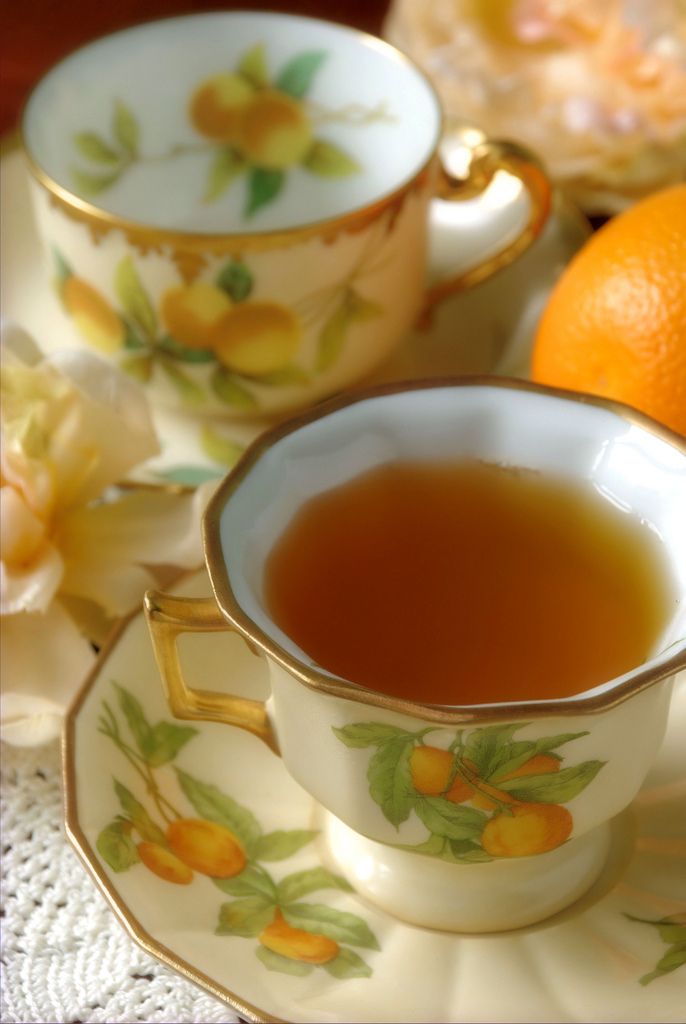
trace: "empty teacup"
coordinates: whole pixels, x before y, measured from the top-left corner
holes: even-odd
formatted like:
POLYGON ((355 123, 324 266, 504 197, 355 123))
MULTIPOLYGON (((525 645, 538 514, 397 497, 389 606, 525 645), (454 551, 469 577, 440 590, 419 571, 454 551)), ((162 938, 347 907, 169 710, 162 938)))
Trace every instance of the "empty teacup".
POLYGON ((537 162, 514 147, 486 142, 480 133, 463 132, 452 152, 451 183, 443 176, 441 192, 473 211, 453 230, 456 276, 427 290, 425 275, 428 209, 437 187, 441 110, 429 81, 406 57, 378 39, 319 20, 266 13, 224 12, 176 18, 141 25, 98 40, 63 60, 43 78, 28 101, 23 121, 23 138, 31 169, 35 214, 65 314, 63 336, 92 346, 142 381, 155 401, 204 412, 260 415, 308 404, 367 375, 384 360, 413 323, 427 299, 472 284, 514 259, 540 231, 550 205, 548 183, 537 162), (468 265, 481 194, 499 173, 530 192, 530 216, 468 265))
POLYGON ((686 450, 682 439, 625 406, 505 379, 477 378, 384 388, 330 402, 261 438, 219 488, 204 517, 205 552, 214 598, 196 600, 149 593, 145 609, 170 706, 176 717, 223 722, 251 731, 282 756, 289 773, 327 810, 329 854, 357 890, 407 921, 436 928, 475 931, 512 928, 538 921, 570 904, 590 887, 605 865, 611 820, 633 800, 657 752, 667 720, 672 676, 686 665, 686 450), (266 704, 225 693, 213 693, 185 683, 175 643, 179 632, 236 630, 269 664, 271 695, 266 704))

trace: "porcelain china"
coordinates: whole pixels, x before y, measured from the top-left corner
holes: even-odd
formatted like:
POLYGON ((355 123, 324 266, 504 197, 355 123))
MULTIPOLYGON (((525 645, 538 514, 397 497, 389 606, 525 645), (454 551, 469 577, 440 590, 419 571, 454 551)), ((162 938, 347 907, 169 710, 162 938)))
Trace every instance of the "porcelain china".
MULTIPOLYGON (((143 617, 134 616, 105 651, 70 716, 64 738, 68 835, 128 932, 148 951, 231 1005, 245 1020, 345 1021, 568 1022, 600 1021, 675 1022, 682 1021, 686 930, 686 767, 682 737, 686 726, 686 675, 677 680, 666 735, 656 760, 632 805, 610 824, 609 854, 598 880, 580 901, 542 924, 507 933, 466 936, 418 928, 370 905, 343 881, 328 850, 325 815, 262 742, 242 731, 210 723, 179 724, 172 720, 162 694, 143 617), (241 887, 235 878, 216 883, 198 871, 186 886, 166 880, 147 867, 137 850, 142 831, 151 843, 175 816, 224 824, 243 836, 251 853, 241 887), (259 939, 278 902, 293 917, 324 932, 339 946, 337 957, 324 964, 309 964, 272 955, 259 939)), ((229 677, 234 692, 260 698, 268 693, 265 667, 236 636, 187 637, 184 653, 195 681, 215 689, 229 677)), ((209 582, 202 572, 184 583, 178 592, 193 597, 207 593, 209 582)))

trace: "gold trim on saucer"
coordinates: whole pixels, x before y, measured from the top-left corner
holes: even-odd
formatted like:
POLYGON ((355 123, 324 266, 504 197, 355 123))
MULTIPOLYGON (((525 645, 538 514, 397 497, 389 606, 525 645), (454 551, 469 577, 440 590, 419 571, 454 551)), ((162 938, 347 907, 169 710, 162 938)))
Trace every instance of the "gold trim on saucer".
POLYGON ((308 687, 334 696, 444 725, 457 725, 476 722, 487 723, 601 712, 617 706, 636 694, 686 667, 686 650, 676 652, 659 666, 641 668, 631 679, 602 693, 591 696, 578 695, 564 700, 536 701, 475 706, 445 706, 410 702, 365 688, 351 682, 337 679, 301 662, 256 624, 242 608, 230 583, 224 559, 220 534, 220 521, 226 503, 265 452, 284 437, 329 414, 371 398, 411 391, 439 388, 477 386, 525 391, 604 409, 654 435, 686 455, 686 439, 629 406, 583 393, 554 388, 516 379, 487 376, 473 376, 387 384, 332 399, 264 433, 250 447, 212 496, 203 518, 203 537, 206 564, 217 603, 225 619, 227 629, 235 629, 247 640, 308 687))
MULTIPOLYGON (((282 1018, 275 1017, 241 998, 180 957, 149 933, 139 922, 112 884, 81 827, 78 815, 78 782, 76 772, 76 722, 81 709, 109 657, 134 619, 143 613, 139 610, 118 623, 101 649, 95 664, 89 673, 67 714, 62 733, 62 770, 64 801, 65 829, 68 838, 83 864, 99 888, 127 933, 145 951, 192 982, 199 985, 213 996, 227 1003, 245 1020, 259 1024, 287 1024, 282 1018)), ((191 577, 192 573, 185 572, 176 579, 177 584, 191 577)))

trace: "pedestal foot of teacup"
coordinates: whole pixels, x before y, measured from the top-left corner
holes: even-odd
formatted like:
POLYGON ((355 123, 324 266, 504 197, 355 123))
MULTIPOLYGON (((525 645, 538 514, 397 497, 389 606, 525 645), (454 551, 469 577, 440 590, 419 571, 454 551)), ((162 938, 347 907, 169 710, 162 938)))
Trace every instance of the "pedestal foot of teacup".
POLYGON ((567 907, 585 893, 600 875, 609 850, 610 830, 606 823, 548 853, 518 858, 499 859, 484 863, 454 864, 373 841, 355 832, 330 813, 326 812, 324 832, 329 851, 339 870, 360 894, 384 910, 411 924, 449 931, 480 932, 508 930, 536 923, 567 907))

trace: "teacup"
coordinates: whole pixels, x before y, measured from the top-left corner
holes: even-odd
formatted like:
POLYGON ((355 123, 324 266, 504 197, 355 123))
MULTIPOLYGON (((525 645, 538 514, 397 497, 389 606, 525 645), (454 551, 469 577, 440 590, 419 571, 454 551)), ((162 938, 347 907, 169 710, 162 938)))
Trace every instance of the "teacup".
POLYGON ((549 212, 549 185, 537 161, 516 147, 487 141, 480 132, 461 130, 443 138, 440 102, 424 74, 392 46, 348 28, 308 18, 252 12, 222 12, 167 19, 121 31, 88 45, 61 62, 41 80, 27 103, 22 128, 36 219, 66 316, 59 329, 67 340, 89 344, 142 381, 154 402, 204 413, 262 416, 308 404, 362 379, 386 359, 428 302, 478 282, 516 258, 542 230, 549 212), (453 271, 443 281, 426 282, 427 221, 433 197, 455 201, 449 243, 453 271), (529 212, 519 224, 503 223, 500 236, 469 258, 495 186, 503 197, 529 192, 529 212), (438 150, 448 154, 449 173, 440 172, 438 150))
POLYGON ((502 378, 465 378, 380 388, 330 402, 267 434, 254 445, 214 495, 203 520, 206 561, 215 597, 197 600, 148 593, 145 606, 154 647, 172 712, 176 717, 224 722, 252 732, 280 754, 289 773, 327 810, 330 855, 359 891, 407 921, 435 928, 474 931, 514 928, 540 920, 570 904, 589 888, 602 870, 608 850, 609 822, 633 800, 659 748, 668 713, 671 677, 686 665, 686 454, 684 441, 626 406, 502 378), (393 698, 336 676, 314 661, 277 627, 266 608, 263 591, 265 559, 297 510, 311 497, 388 461, 471 458, 563 476, 567 481, 589 481, 621 507, 637 513, 662 539, 675 585, 674 612, 645 664, 573 697, 464 706, 439 706, 393 698), (529 799, 564 815, 570 829, 543 852, 522 856, 494 852, 486 842, 486 829, 498 812, 452 811, 449 818, 417 816, 401 763, 402 739, 431 731, 431 745, 453 749, 460 729, 460 743, 518 744, 517 750, 565 748, 554 792, 540 791, 529 799), (265 703, 189 687, 184 681, 176 647, 179 632, 236 630, 269 664, 271 696, 265 703), (378 770, 382 749, 388 754, 382 779, 369 775, 373 757, 378 770))

